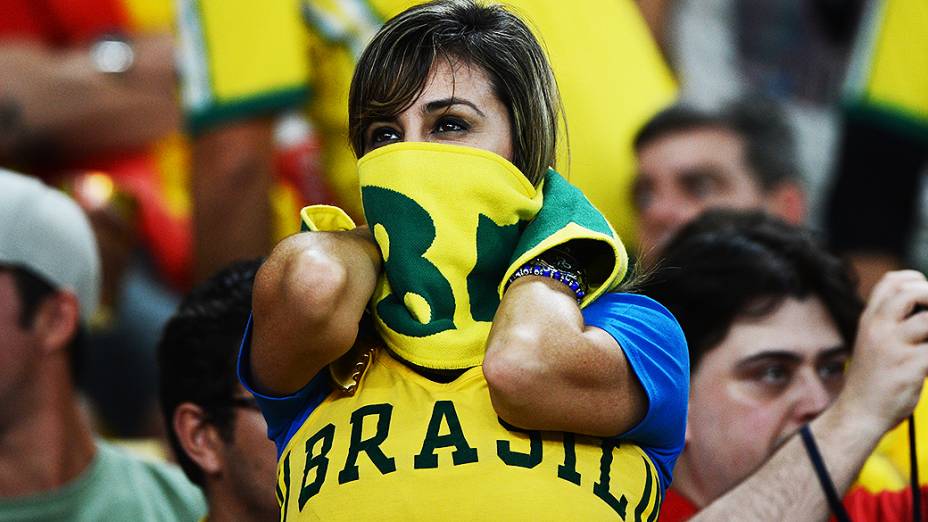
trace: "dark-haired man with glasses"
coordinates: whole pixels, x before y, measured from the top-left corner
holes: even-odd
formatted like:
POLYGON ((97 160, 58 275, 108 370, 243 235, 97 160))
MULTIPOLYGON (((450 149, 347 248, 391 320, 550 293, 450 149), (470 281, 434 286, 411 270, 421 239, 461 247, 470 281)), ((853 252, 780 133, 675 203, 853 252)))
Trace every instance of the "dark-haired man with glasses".
POLYGON ((251 292, 254 276, 262 261, 254 260, 232 264, 197 287, 186 297, 166 326, 159 348, 161 402, 170 442, 178 460, 188 477, 202 488, 207 498, 210 522, 229 520, 278 520, 279 512, 273 487, 276 470, 276 451, 266 434, 267 426, 252 396, 239 384, 235 371, 236 358, 243 331, 251 309, 251 292))

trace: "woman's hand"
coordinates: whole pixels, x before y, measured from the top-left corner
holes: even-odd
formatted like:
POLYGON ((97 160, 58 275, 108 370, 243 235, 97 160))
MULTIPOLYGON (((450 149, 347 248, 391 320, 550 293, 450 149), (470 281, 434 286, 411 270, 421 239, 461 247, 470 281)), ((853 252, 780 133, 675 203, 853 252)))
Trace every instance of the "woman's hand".
POLYGON ((643 418, 647 408, 647 399, 644 391, 630 367, 622 350, 612 336, 600 329, 585 326, 574 293, 561 283, 545 277, 525 276, 514 281, 504 295, 491 327, 483 368, 495 410, 502 419, 515 426, 525 429, 568 431, 597 436, 614 436, 628 430, 643 418))
POLYGON ((307 232, 288 237, 277 245, 256 276, 253 298, 253 333, 251 343, 251 380, 257 391, 274 395, 286 395, 297 391, 307 384, 320 370, 349 350, 357 338, 359 321, 373 292, 381 267, 381 255, 366 226, 351 231, 339 232, 307 232))

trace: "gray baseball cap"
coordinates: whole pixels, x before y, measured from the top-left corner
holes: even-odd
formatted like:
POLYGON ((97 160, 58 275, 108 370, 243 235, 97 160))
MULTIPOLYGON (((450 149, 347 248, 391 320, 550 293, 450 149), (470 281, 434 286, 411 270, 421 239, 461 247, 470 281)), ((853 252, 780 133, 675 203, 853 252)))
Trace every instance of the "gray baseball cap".
POLYGON ((96 310, 99 303, 101 280, 100 260, 96 240, 87 217, 77 203, 60 191, 49 187, 37 179, 0 168, 0 265, 16 266, 28 269, 44 279, 56 288, 73 292, 79 300, 82 321, 87 322, 96 310))

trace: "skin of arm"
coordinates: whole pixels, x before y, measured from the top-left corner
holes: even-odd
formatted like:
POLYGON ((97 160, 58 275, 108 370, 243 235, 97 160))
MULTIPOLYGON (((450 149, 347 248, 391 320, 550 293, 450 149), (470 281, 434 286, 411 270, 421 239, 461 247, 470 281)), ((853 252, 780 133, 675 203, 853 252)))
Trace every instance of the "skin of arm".
POLYGON ((630 429, 645 416, 648 398, 618 344, 606 331, 586 326, 574 295, 565 285, 547 278, 526 275, 514 281, 505 292, 491 329, 483 368, 493 405, 498 415, 509 424, 525 429, 568 431, 597 436, 614 436, 630 429))
POLYGON ((672 0, 638 0, 637 4, 644 20, 650 30, 652 35, 666 57, 668 46, 666 35, 667 29, 667 23, 674 1, 672 0))
POLYGON ((362 315, 374 289, 381 266, 380 253, 365 226, 350 232, 306 232, 289 237, 277 245, 256 276, 253 297, 253 334, 251 348, 251 379, 257 391, 277 395, 291 394, 302 388, 324 367, 349 350, 356 340, 362 315))
POLYGON ((193 168, 191 183, 193 203, 194 245, 195 254, 194 280, 201 281, 236 259, 265 255, 272 245, 271 210, 268 194, 271 186, 273 158, 273 122, 271 118, 257 118, 217 127, 198 136, 194 139, 192 152, 193 168))
MULTIPOLYGON (((928 305, 928 283, 922 274, 911 270, 889 273, 878 283, 862 316, 854 352, 845 387, 834 404, 810 425, 826 467, 838 492, 845 493, 882 436, 913 411, 928 373, 928 312, 915 313, 917 304, 928 305)), ((724 520, 825 520, 829 514, 828 506, 800 437, 794 436, 753 475, 711 504, 691 520, 697 521, 724 520)))
POLYGON ((17 155, 39 146, 50 146, 58 153, 66 155, 83 155, 106 151, 129 149, 145 146, 179 128, 180 114, 175 94, 176 86, 172 38, 168 33, 141 37, 133 41, 135 60, 133 67, 125 73, 118 75, 103 74, 94 68, 88 47, 54 50, 28 41, 8 41, 0 45, 0 77, 4 78, 0 94, 0 105, 3 109, 5 124, 0 127, 0 158, 18 160, 17 155))

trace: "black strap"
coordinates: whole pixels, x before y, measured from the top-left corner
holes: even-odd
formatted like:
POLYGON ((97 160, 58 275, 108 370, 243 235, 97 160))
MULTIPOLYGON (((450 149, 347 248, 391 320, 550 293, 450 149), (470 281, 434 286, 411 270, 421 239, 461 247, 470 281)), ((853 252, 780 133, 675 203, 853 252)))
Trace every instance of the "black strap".
POLYGON ((909 427, 908 431, 909 439, 910 465, 910 475, 913 504, 913 522, 922 522, 921 492, 918 469, 918 463, 916 447, 915 421, 914 413, 909 416, 908 421, 909 427))
POLYGON ((840 499, 838 496, 833 483, 823 461, 808 425, 804 425, 799 431, 807 453, 812 463, 818 479, 828 502, 831 511, 838 522, 850 522, 851 520, 840 499))

